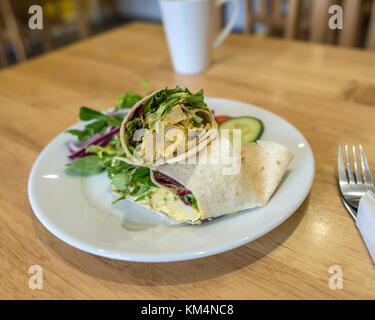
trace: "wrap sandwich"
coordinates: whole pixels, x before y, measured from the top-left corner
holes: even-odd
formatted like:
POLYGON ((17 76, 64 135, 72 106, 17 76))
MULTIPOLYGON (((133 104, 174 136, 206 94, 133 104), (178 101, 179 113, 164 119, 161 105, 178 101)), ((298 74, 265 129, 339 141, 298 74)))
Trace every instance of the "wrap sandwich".
MULTIPOLYGON (((155 212, 164 215, 172 223, 186 223, 197 224, 227 214, 265 205, 269 200, 282 178, 293 156, 289 149, 281 145, 272 142, 260 141, 242 146, 238 154, 231 155, 232 158, 238 157, 240 161, 238 171, 233 174, 224 171, 230 167, 227 163, 223 163, 217 159, 219 153, 214 151, 222 148, 227 149, 232 148, 228 140, 217 138, 209 145, 207 157, 198 157, 197 162, 193 164, 174 163, 151 168, 142 168, 149 170, 149 179, 152 186, 147 195, 135 201, 155 212)), ((114 192, 116 196, 126 195, 115 188, 114 192)))
POLYGON ((174 90, 166 88, 152 93, 141 100, 132 107, 123 121, 121 126, 120 135, 121 143, 126 154, 126 161, 131 164, 147 167, 157 166, 167 163, 173 163, 189 157, 205 147, 217 134, 217 124, 210 110, 203 100, 203 90, 193 94, 187 88, 183 89, 177 86, 174 90))

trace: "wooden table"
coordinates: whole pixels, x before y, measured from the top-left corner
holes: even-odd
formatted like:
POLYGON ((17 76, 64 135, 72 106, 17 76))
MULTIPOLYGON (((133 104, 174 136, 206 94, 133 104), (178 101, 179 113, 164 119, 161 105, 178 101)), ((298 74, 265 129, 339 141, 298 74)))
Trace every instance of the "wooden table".
POLYGON ((0 191, 0 298, 21 299, 111 298, 142 299, 337 299, 375 298, 375 269, 358 230, 340 202, 335 178, 338 143, 364 144, 371 166, 375 167, 375 53, 306 43, 231 35, 215 53, 212 67, 204 74, 193 76, 177 75, 172 70, 162 28, 155 24, 133 23, 33 59, 0 72, 0 140, 1 152, 0 191), (47 231, 34 215, 28 201, 27 190, 28 175, 37 156, 50 140, 77 120, 78 109, 81 105, 110 107, 121 93, 128 90, 143 91, 140 83, 145 77, 149 80, 150 90, 178 84, 194 90, 204 88, 206 95, 249 102, 276 113, 296 126, 310 142, 316 158, 316 177, 310 194, 305 202, 287 221, 265 236, 243 247, 215 256, 191 261, 161 264, 129 263, 94 256, 69 246, 47 231), (32 290, 28 287, 29 267, 36 264, 43 268, 43 290, 32 290), (343 273, 343 289, 329 289, 329 268, 335 265, 341 266, 343 273))

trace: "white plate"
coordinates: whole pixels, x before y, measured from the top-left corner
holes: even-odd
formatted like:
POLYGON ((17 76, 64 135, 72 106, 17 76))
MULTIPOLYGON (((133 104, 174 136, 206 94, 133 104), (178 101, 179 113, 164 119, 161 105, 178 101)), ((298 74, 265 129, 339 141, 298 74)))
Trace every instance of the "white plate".
MULTIPOLYGON (((195 226, 171 226, 157 215, 127 200, 121 201, 114 205, 110 203, 116 198, 112 195, 110 182, 105 173, 92 176, 82 176, 69 173, 65 170, 68 152, 66 144, 71 139, 70 135, 63 133, 56 137, 41 153, 33 166, 29 179, 28 189, 31 206, 41 223, 53 234, 70 245, 93 254, 120 260, 151 262, 162 262, 184 260, 203 257, 223 252, 238 247, 258 238, 275 228, 285 220, 299 207, 306 197, 312 185, 315 168, 313 155, 309 144, 300 132, 288 122, 274 114, 255 106, 235 101, 207 97, 206 103, 219 115, 243 116, 248 115, 260 118, 265 123, 265 131, 261 139, 277 142, 290 148, 295 156, 278 189, 265 207, 244 211, 233 215, 229 215, 195 226)), ((79 123, 73 128, 83 128, 83 123, 79 123)))

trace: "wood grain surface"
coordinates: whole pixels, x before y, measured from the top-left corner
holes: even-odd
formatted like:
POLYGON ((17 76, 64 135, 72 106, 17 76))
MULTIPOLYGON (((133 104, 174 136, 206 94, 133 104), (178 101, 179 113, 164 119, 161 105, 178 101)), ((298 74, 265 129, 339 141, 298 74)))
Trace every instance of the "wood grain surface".
POLYGON ((335 176, 338 144, 364 144, 371 167, 375 169, 375 53, 307 43, 232 35, 215 51, 211 68, 204 74, 189 76, 175 74, 171 66, 163 31, 160 25, 141 23, 132 23, 6 69, 0 72, 0 138, 1 156, 0 179, 0 298, 17 299, 240 299, 375 299, 375 269, 361 236, 339 199, 335 176), (81 105, 111 107, 116 97, 128 90, 143 91, 140 83, 146 77, 149 81, 151 90, 178 84, 194 90, 204 88, 206 96, 234 99, 254 104, 276 113, 296 126, 305 136, 311 144, 316 159, 316 176, 310 195, 300 208, 284 223, 260 239, 232 251, 198 260, 163 264, 122 262, 94 256, 69 246, 47 231, 32 212, 27 195, 28 175, 37 156, 52 138, 77 121, 78 110, 81 105), (30 275, 27 269, 36 264, 43 268, 44 285, 42 290, 31 290, 28 285, 30 275), (329 268, 334 265, 342 266, 343 273, 343 289, 331 290, 328 285, 330 277, 329 268))

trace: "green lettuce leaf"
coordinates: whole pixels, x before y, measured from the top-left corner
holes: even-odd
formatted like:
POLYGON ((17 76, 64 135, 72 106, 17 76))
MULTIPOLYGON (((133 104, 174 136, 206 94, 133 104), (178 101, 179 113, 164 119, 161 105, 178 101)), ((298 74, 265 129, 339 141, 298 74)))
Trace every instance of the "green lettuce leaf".
POLYGON ((87 174, 97 174, 101 172, 105 167, 105 166, 101 158, 100 158, 96 155, 92 155, 84 157, 78 159, 71 163, 66 164, 67 167, 76 171, 80 173, 87 174))
POLYGON ((114 160, 109 168, 107 166, 107 172, 108 176, 111 180, 112 184, 116 187, 120 197, 129 196, 133 197, 137 201, 144 199, 148 194, 154 190, 158 189, 158 186, 153 183, 150 177, 150 173, 149 168, 139 167, 129 164, 123 161, 114 160))
POLYGON ((208 109, 208 107, 204 101, 204 93, 203 89, 194 94, 190 92, 187 88, 183 89, 177 86, 173 89, 166 88, 157 92, 146 104, 144 110, 144 114, 153 113, 157 111, 162 115, 161 119, 178 103, 183 103, 188 106, 197 108, 208 109))
POLYGON ((143 98, 142 97, 142 96, 134 92, 130 91, 125 93, 124 94, 117 98, 115 108, 116 110, 124 108, 131 108, 136 103, 143 98))
POLYGON ((184 196, 185 201, 188 202, 192 203, 192 207, 197 210, 198 210, 198 206, 197 201, 194 195, 191 193, 192 194, 188 194, 184 196))

